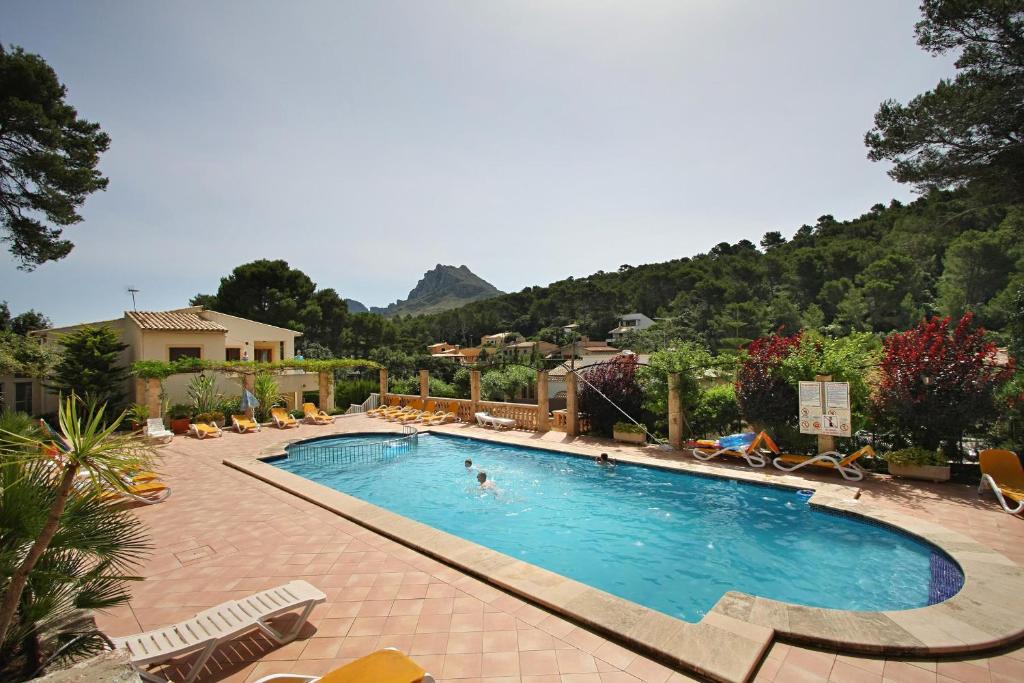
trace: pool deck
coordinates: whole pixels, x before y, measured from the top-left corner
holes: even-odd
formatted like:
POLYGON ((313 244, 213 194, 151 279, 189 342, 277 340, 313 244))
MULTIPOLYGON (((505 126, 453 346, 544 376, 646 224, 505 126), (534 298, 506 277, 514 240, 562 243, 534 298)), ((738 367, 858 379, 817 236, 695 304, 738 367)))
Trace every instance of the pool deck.
POLYGON ((179 620, 217 603, 296 578, 304 578, 328 593, 328 602, 314 610, 307 638, 278 648, 256 633, 221 648, 201 680, 247 681, 273 672, 322 673, 378 647, 395 646, 410 653, 443 681, 503 683, 605 683, 685 681, 694 679, 659 662, 679 661, 679 670, 699 671, 720 680, 795 681, 1024 681, 1024 647, 1004 643, 1024 627, 1018 602, 1024 599, 1024 520, 1003 513, 990 497, 978 498, 970 486, 907 483, 880 476, 851 485, 828 473, 799 477, 727 463, 699 464, 687 456, 555 433, 496 432, 455 424, 433 430, 594 455, 604 450, 614 457, 727 476, 816 489, 815 503, 867 513, 936 541, 962 563, 969 580, 960 595, 940 606, 885 615, 806 609, 730 593, 701 624, 687 624, 456 538, 256 461, 256 455, 280 452, 284 442, 332 433, 395 430, 397 426, 359 416, 338 419, 334 425, 238 435, 203 442, 180 437, 163 450, 163 469, 175 493, 166 503, 136 509, 153 533, 157 551, 140 572, 148 580, 134 587, 132 604, 99 618, 110 635, 121 635, 179 620), (957 649, 987 646, 998 648, 978 654, 953 654, 957 649), (898 653, 872 656, 835 653, 840 642, 845 652, 898 653), (925 620, 912 616, 932 609, 925 620))

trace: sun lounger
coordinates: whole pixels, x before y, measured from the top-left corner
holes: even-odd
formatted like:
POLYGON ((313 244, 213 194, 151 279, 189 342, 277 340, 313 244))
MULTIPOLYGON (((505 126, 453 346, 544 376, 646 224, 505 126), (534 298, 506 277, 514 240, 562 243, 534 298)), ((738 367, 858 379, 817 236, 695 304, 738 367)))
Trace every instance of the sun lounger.
POLYGON ((261 431, 261 426, 258 422, 243 415, 231 415, 234 430, 240 434, 252 431, 257 432, 261 431))
POLYGON ((322 676, 316 676, 297 674, 271 674, 259 679, 254 683, 435 683, 435 679, 414 661, 395 648, 387 648, 370 654, 349 663, 322 676))
POLYGON ((776 468, 787 472, 791 472, 806 466, 838 470, 844 479, 851 481, 861 481, 864 476, 864 471, 855 462, 866 454, 874 455, 874 449, 868 445, 846 456, 836 451, 831 451, 813 456, 786 454, 781 454, 774 458, 773 463, 776 468))
POLYGON ((751 467, 764 468, 767 464, 768 453, 779 454, 779 449, 771 438, 765 431, 756 434, 750 433, 733 435, 714 441, 698 441, 696 446, 691 449, 694 457, 702 461, 708 461, 721 456, 735 457, 744 459, 751 467))
POLYGON ((161 418, 149 418, 147 422, 145 433, 148 439, 155 442, 164 444, 169 443, 173 440, 174 433, 166 428, 161 418))
POLYGON ((256 627, 282 645, 296 639, 314 606, 327 600, 325 594, 305 581, 296 580, 239 600, 229 601, 200 613, 190 619, 166 627, 127 637, 111 638, 113 646, 128 649, 132 661, 144 679, 153 683, 164 683, 164 679, 143 669, 147 666, 160 663, 194 653, 199 653, 182 683, 192 683, 203 669, 208 660, 218 646, 256 627), (302 607, 300 617, 289 631, 282 633, 270 626, 268 620, 302 607))
POLYGON ((330 415, 324 411, 319 409, 311 403, 303 403, 304 418, 308 423, 322 425, 333 423, 335 417, 330 415))
POLYGON ((456 412, 452 410, 453 404, 449 403, 446 405, 442 405, 440 410, 435 411, 432 415, 426 417, 422 420, 424 424, 431 425, 440 425, 450 422, 454 422, 458 420, 458 416, 456 412))
POLYGON ((298 427, 300 424, 298 420, 293 417, 283 408, 272 408, 271 413, 272 419, 275 425, 280 429, 284 429, 294 427, 298 427))
POLYGON ((394 396, 388 399, 388 403, 386 405, 382 405, 376 408, 368 410, 365 415, 369 417, 380 417, 389 410, 400 408, 400 399, 394 396))
POLYGON ((1001 506, 1007 513, 1016 514, 1024 511, 1024 469, 1017 454, 1007 450, 989 449, 983 451, 978 455, 982 474, 978 491, 979 495, 987 488, 991 488, 1001 506), (1012 507, 1008 500, 1016 504, 1012 507))
POLYGON ((201 439, 208 437, 223 437, 223 431, 214 424, 198 423, 192 423, 189 427, 189 434, 196 438, 201 439))
POLYGON ((485 427, 490 426, 500 430, 502 428, 509 429, 516 427, 516 423, 515 419, 497 417, 485 412, 477 412, 475 416, 479 425, 485 427))
POLYGON ((111 488, 104 488, 100 498, 109 501, 124 498, 148 505, 160 503, 166 500, 171 494, 171 488, 165 484, 155 479, 135 479, 126 477, 127 490, 111 488))

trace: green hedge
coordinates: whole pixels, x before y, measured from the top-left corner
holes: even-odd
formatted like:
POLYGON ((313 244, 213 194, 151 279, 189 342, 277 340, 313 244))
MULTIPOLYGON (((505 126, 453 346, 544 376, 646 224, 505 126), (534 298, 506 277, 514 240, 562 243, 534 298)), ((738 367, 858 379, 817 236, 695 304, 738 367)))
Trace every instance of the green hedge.
POLYGON ((200 372, 208 370, 240 374, 253 374, 263 371, 274 373, 285 369, 295 369, 313 373, 328 372, 343 369, 378 369, 382 367, 377 362, 361 359, 311 359, 297 360, 293 359, 270 363, 251 361, 219 361, 191 358, 183 358, 172 362, 144 360, 134 362, 131 367, 132 374, 137 377, 147 379, 164 379, 175 374, 200 372))

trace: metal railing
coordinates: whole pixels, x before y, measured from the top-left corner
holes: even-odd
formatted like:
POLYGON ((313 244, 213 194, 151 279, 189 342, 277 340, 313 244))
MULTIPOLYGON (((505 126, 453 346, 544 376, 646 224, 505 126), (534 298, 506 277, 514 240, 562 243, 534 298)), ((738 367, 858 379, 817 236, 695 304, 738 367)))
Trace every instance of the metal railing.
POLYGON ((380 403, 380 397, 378 393, 371 393, 365 401, 361 404, 350 404, 350 407, 347 409, 345 414, 355 414, 364 413, 372 409, 379 407, 380 403))
POLYGON ((316 442, 300 443, 293 444, 287 448, 288 459, 337 464, 357 464, 386 461, 407 454, 412 451, 418 442, 418 431, 411 426, 403 425, 401 429, 401 435, 394 438, 348 445, 336 444, 326 444, 320 445, 316 442))

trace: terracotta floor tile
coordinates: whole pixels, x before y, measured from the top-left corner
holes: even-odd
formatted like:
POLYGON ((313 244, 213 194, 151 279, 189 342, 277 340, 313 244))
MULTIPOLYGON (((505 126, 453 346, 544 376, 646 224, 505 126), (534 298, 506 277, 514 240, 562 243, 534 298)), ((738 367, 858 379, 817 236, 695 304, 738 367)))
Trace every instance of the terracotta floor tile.
POLYGON ((483 652, 482 640, 483 632, 452 632, 449 636, 446 652, 446 654, 456 654, 479 653, 483 652))
POLYGON ((556 650, 556 657, 558 664, 560 674, 568 674, 597 673, 597 668, 593 655, 577 650, 556 650))
POLYGON ((439 633, 415 633, 409 653, 410 655, 433 654, 443 654, 446 652, 449 635, 446 631, 439 633))
POLYGON ((643 657, 638 656, 626 669, 627 672, 639 678, 644 683, 665 683, 673 672, 672 670, 658 663, 643 657))
POLYGON ((363 636, 378 636, 382 634, 387 617, 356 617, 349 631, 349 635, 354 637, 363 636))
POLYGON ((452 632, 482 631, 484 622, 483 611, 478 612, 464 613, 453 613, 450 624, 450 628, 452 632))
POLYGON ((382 633, 386 635, 407 634, 411 635, 415 633, 417 624, 419 619, 418 615, 406 615, 402 616, 387 616, 382 633))
POLYGON ((553 650, 533 651, 519 652, 519 662, 521 675, 525 676, 530 675, 537 675, 558 674, 558 665, 554 649, 553 650))
POLYGON ((517 631, 508 630, 506 631, 484 631, 482 639, 483 652, 514 652, 518 651, 518 646, 517 631))
POLYGON ((483 629, 486 631, 506 631, 515 630, 515 616, 501 612, 485 612, 483 618, 483 629))
POLYGON ((517 631, 518 649, 522 651, 553 650, 554 648, 553 638, 548 634, 536 629, 517 631))
POLYGON ((834 664, 828 679, 829 683, 882 683, 882 677, 880 673, 873 673, 857 667, 842 661, 837 660, 834 664))
POLYGON ((306 641, 306 647, 302 650, 301 659, 328 659, 336 656, 342 644, 342 638, 333 637, 327 638, 321 638, 317 637, 306 641))
POLYGON ((514 652, 485 652, 482 656, 481 676, 486 677, 509 676, 518 676, 519 672, 519 661, 518 654, 514 652))
POLYGON ((883 674, 883 681, 895 683, 935 683, 936 679, 936 673, 928 671, 922 668, 903 662, 887 660, 884 667, 883 674))
POLYGON ((444 666, 442 677, 446 679, 452 679, 474 677, 480 677, 482 669, 482 656, 479 652, 475 654, 447 654, 444 658, 444 666))

